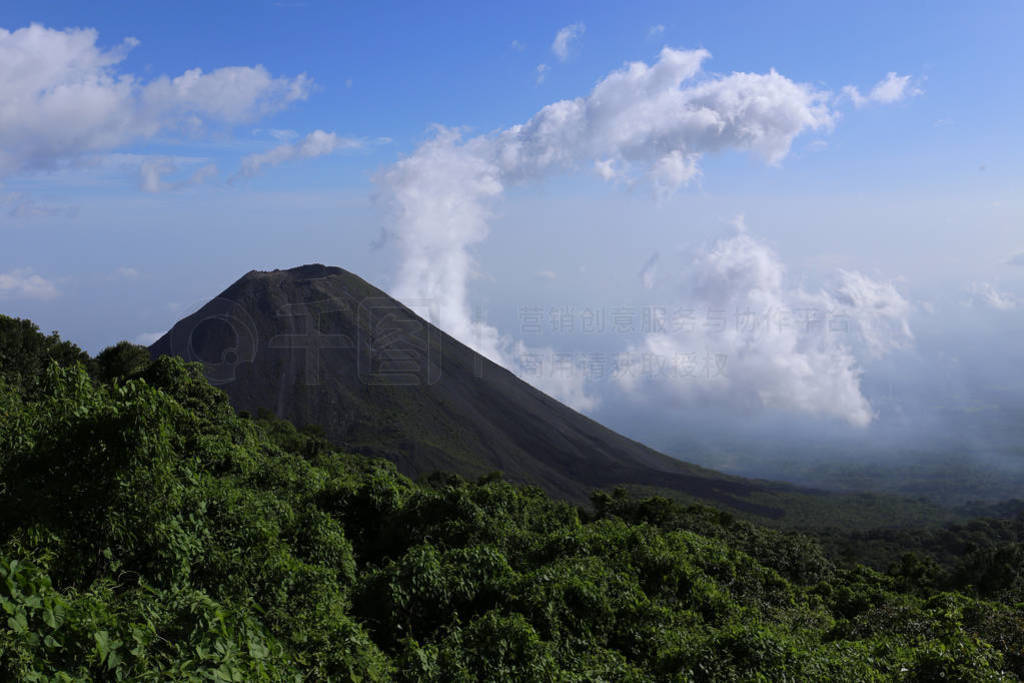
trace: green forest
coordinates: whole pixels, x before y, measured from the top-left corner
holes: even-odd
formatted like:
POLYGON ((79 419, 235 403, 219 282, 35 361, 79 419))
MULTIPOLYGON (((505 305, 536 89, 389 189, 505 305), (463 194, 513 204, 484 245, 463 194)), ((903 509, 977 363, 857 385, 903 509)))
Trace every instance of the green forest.
POLYGON ((1024 519, 990 519, 924 531, 904 530, 801 532, 768 528, 706 506, 598 490, 586 508, 552 499, 537 488, 510 484, 498 473, 473 481, 440 473, 415 482, 399 474, 390 462, 339 452, 318 432, 263 415, 237 414, 221 391, 206 383, 200 366, 165 356, 151 362, 146 349, 121 342, 94 357, 27 321, 0 316, 0 678, 7 680, 387 681, 1000 680, 1024 678, 1024 519))

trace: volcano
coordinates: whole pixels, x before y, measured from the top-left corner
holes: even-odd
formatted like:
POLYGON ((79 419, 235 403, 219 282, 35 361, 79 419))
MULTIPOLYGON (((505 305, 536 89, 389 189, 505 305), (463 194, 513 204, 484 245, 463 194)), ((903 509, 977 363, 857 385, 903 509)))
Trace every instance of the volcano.
POLYGON ((227 393, 236 410, 254 413, 264 409, 299 426, 318 425, 340 449, 391 460, 401 472, 414 478, 440 470, 474 478, 499 470, 507 480, 539 486, 553 496, 584 504, 593 490, 623 485, 664 490, 765 517, 780 516, 783 511, 748 500, 751 495, 783 486, 728 476, 669 457, 612 431, 545 394, 427 322, 405 306, 345 269, 315 264, 284 270, 249 272, 193 314, 185 318, 149 348, 152 355, 171 354, 202 363, 208 379, 227 393))

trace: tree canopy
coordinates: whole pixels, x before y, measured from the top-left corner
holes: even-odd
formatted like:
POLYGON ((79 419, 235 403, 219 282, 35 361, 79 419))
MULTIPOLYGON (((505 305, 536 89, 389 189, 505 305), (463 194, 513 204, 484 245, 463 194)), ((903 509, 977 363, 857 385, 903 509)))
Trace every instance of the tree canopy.
POLYGON ((423 680, 434 681, 937 680, 997 680, 1024 674, 1024 609, 1007 598, 1019 581, 1019 556, 1010 551, 962 565, 961 592, 936 583, 931 566, 911 559, 891 572, 836 565, 810 536, 761 528, 710 508, 598 491, 590 508, 577 507, 492 475, 473 482, 442 474, 417 483, 402 476, 386 461, 338 452, 313 429, 301 431, 271 416, 239 416, 198 367, 170 357, 91 374, 87 362, 47 336, 4 358, 0 383, 0 678, 16 680, 423 680), (45 358, 49 361, 31 383, 25 379, 45 358))

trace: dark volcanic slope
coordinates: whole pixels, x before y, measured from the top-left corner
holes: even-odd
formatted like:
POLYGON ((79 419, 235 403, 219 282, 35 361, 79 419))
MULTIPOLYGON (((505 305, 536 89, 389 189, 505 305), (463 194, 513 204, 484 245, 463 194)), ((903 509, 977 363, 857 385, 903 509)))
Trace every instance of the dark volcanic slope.
POLYGON ((442 469, 472 478, 499 469, 511 480, 536 484, 556 496, 583 502, 594 488, 628 484, 666 488, 757 514, 773 516, 779 512, 742 499, 769 486, 727 476, 670 458, 609 430, 537 390, 434 327, 365 281, 339 268, 311 265, 287 270, 249 273, 201 309, 183 320, 150 348, 153 355, 173 354, 204 363, 208 378, 227 392, 237 409, 254 412, 263 407, 300 425, 319 424, 334 442, 355 452, 386 457, 411 477, 442 469))

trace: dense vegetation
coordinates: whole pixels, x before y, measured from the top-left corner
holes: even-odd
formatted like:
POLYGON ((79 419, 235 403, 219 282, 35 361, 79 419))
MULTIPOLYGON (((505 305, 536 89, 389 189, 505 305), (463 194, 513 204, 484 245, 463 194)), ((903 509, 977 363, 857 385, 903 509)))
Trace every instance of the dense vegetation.
POLYGON ((927 543, 885 572, 837 563, 809 536, 759 527, 706 507, 598 491, 587 510, 551 499, 537 489, 510 485, 495 474, 472 483, 441 473, 418 483, 399 475, 389 462, 335 452, 321 435, 272 418, 238 415, 195 366, 165 356, 149 364, 128 345, 93 359, 22 321, 0 320, 0 678, 18 680, 645 680, 993 680, 1024 676, 1024 616, 1018 535, 985 531, 986 542, 932 559, 927 543))

